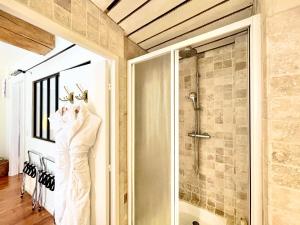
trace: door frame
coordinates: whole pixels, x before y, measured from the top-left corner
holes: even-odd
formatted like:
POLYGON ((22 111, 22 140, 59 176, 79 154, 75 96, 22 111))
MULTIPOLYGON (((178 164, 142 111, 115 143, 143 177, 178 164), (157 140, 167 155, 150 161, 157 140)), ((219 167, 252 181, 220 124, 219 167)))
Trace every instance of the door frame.
POLYGON ((178 95, 179 89, 179 69, 178 50, 196 43, 204 42, 224 36, 237 31, 248 29, 249 33, 249 55, 250 59, 249 82, 250 88, 249 92, 250 96, 249 104, 250 110, 249 120, 250 130, 250 189, 250 225, 262 225, 263 217, 262 213, 263 207, 262 192, 263 188, 262 175, 262 95, 262 77, 261 46, 261 15, 256 15, 245 19, 217 29, 186 40, 133 59, 128 61, 128 224, 133 225, 133 194, 134 188, 133 183, 134 179, 133 175, 134 127, 134 94, 133 90, 134 76, 134 65, 151 59, 167 53, 171 53, 173 61, 171 70, 173 79, 172 99, 170 100, 174 103, 172 107, 173 116, 172 121, 174 130, 173 136, 172 150, 175 154, 172 158, 172 164, 174 169, 173 188, 172 192, 174 201, 172 205, 173 214, 172 225, 179 225, 179 218, 178 214, 179 206, 178 198, 179 188, 179 132, 178 111, 179 99, 178 95))
MULTIPOLYGON (((25 158, 25 138, 26 140, 25 133, 25 114, 20 113, 19 118, 19 133, 17 134, 11 130, 15 129, 7 125, 7 130, 6 147, 9 148, 9 144, 13 141, 16 142, 16 138, 19 137, 18 144, 19 142, 19 148, 17 153, 18 157, 16 159, 16 154, 9 152, 8 151, 9 166, 10 168, 8 176, 14 176, 22 172, 24 164, 25 158)), ((19 95, 19 103, 12 102, 7 100, 6 107, 7 107, 6 112, 6 119, 8 122, 16 119, 12 117, 13 113, 12 110, 15 108, 14 105, 17 104, 19 105, 20 112, 24 112, 25 110, 25 94, 26 88, 24 75, 22 74, 17 77, 12 77, 14 78, 7 79, 7 87, 9 91, 8 96, 11 101, 11 97, 12 93, 12 89, 16 87, 20 90, 18 91, 19 95)))
POLYGON ((109 123, 110 131, 106 138, 109 138, 109 142, 110 164, 107 169, 110 171, 111 177, 110 189, 107 194, 110 198, 110 211, 107 220, 110 225, 119 225, 119 81, 120 73, 119 69, 120 61, 121 60, 119 56, 114 54, 106 49, 93 42, 88 40, 81 35, 61 25, 21 3, 14 0, 0 0, 0 9, 29 23, 47 31, 66 40, 78 45, 107 59, 108 62, 111 66, 109 74, 109 81, 108 88, 110 97, 109 102, 109 123))

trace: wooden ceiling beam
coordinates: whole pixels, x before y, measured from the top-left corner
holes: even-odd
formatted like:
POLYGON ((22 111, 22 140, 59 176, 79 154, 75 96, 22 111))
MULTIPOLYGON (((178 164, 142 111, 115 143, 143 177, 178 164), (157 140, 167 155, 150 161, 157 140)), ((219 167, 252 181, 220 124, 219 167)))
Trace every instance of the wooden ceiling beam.
POLYGON ((55 37, 54 35, 20 19, 0 10, 0 41, 2 41, 10 44, 27 50, 41 55, 45 55, 55 48, 55 37))

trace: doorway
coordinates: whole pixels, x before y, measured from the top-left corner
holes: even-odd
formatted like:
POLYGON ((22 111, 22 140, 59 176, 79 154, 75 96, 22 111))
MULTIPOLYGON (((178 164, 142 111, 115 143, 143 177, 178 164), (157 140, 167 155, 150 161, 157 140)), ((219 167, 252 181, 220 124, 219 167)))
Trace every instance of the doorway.
MULTIPOLYGON (((100 101, 91 98, 91 102, 95 100, 94 105, 100 106, 105 104, 105 108, 102 113, 106 115, 106 123, 105 130, 100 130, 106 134, 102 138, 105 143, 105 151, 100 163, 98 160, 97 164, 104 164, 105 170, 99 170, 104 173, 95 181, 100 189, 96 191, 102 194, 105 198, 97 199, 98 203, 102 204, 101 208, 105 215, 99 214, 99 210, 94 210, 95 220, 100 220, 95 224, 117 224, 118 204, 119 200, 118 193, 118 135, 119 124, 118 113, 118 68, 119 58, 100 48, 88 43, 78 35, 74 35, 74 33, 67 33, 62 30, 60 25, 53 26, 48 24, 43 16, 35 13, 36 17, 32 18, 27 17, 29 9, 25 10, 15 6, 13 2, 11 9, 0 4, 0 8, 31 23, 39 26, 57 36, 62 36, 71 44, 65 48, 69 48, 74 43, 78 44, 69 50, 75 55, 80 56, 84 55, 85 61, 81 58, 79 61, 73 58, 66 65, 61 65, 59 57, 52 57, 56 52, 49 56, 50 60, 25 72, 29 74, 20 74, 18 79, 24 76, 31 77, 30 79, 25 79, 25 85, 27 102, 31 106, 26 109, 28 118, 31 118, 32 114, 30 110, 32 107, 32 94, 31 88, 32 82, 36 81, 46 76, 50 76, 60 71, 63 78, 69 76, 68 72, 63 70, 68 69, 81 63, 85 63, 90 60, 92 65, 97 65, 92 63, 97 58, 103 58, 105 62, 100 63, 102 69, 97 72, 99 76, 105 77, 101 82, 101 91, 105 92, 104 98, 100 101), (51 60, 51 64, 55 61, 56 69, 48 64, 51 60), (41 75, 40 71, 47 71, 41 75), (87 56, 88 51, 92 57, 87 56), (103 184, 103 179, 106 179, 103 184), (83 50, 85 48, 90 50, 83 50), (101 176, 102 180, 100 181, 101 176)), ((23 136, 27 143, 26 148, 35 148, 41 144, 43 140, 39 140, 31 137, 30 138, 23 136)), ((90 67, 86 70, 87 67, 82 66, 75 69, 76 74, 88 73, 92 70, 97 70, 97 67, 90 67)), ((32 121, 26 121, 27 129, 23 132, 31 136, 33 134, 32 121)), ((44 153, 48 154, 52 149, 51 142, 44 144, 44 153)), ((35 61, 38 64, 46 59, 38 57, 35 61)), ((60 94, 65 95, 63 86, 61 86, 60 94)), ((85 81, 78 78, 78 82, 83 84, 85 81)), ((23 163, 25 156, 19 160, 23 163)), ((36 63, 31 64, 27 64, 26 67, 28 69, 27 65, 36 65, 36 63)), ((91 87, 95 91, 98 87, 91 87)), ((96 106, 93 110, 97 111, 96 106)), ((75 90, 75 86, 71 88, 75 90)), ((98 198, 102 196, 98 194, 98 198)))

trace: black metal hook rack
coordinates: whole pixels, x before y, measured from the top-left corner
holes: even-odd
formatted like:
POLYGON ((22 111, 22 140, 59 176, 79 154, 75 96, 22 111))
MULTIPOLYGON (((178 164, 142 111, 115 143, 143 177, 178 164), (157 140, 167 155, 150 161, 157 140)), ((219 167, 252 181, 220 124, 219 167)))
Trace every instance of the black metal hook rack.
POLYGON ((25 168, 29 166, 31 170, 35 170, 36 173, 35 176, 30 176, 35 179, 35 187, 32 196, 32 210, 35 210, 37 207, 39 211, 41 211, 44 204, 43 203, 43 185, 40 181, 41 176, 42 172, 48 173, 47 174, 47 176, 50 175, 52 180, 51 180, 53 187, 54 188, 48 188, 52 191, 54 191, 55 181, 55 177, 54 172, 50 172, 48 168, 47 162, 53 163, 54 165, 55 161, 49 157, 45 157, 40 153, 29 149, 28 154, 28 160, 24 164, 22 185, 21 186, 21 198, 23 198, 25 191, 25 184, 26 176, 29 176, 33 174, 27 172, 25 168), (33 155, 35 155, 36 156, 38 160, 33 160, 33 155))
POLYGON ((23 176, 21 187, 21 198, 23 198, 25 191, 25 185, 26 175, 29 176, 30 176, 35 179, 35 185, 34 190, 32 196, 32 210, 34 210, 39 206, 41 202, 38 196, 38 186, 37 181, 39 176, 38 173, 39 169, 43 168, 42 167, 42 155, 38 152, 31 150, 30 150, 26 153, 28 153, 28 161, 24 163, 23 176), (38 159, 38 161, 33 160, 32 156, 35 155, 38 159), (30 167, 31 173, 27 173, 26 168, 27 168, 30 167))

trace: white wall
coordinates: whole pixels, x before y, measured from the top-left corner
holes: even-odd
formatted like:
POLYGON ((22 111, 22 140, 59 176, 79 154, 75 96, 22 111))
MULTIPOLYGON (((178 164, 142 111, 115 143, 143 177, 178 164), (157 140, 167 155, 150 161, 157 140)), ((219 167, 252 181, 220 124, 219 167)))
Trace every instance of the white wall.
POLYGON ((10 76, 10 74, 18 69, 24 70, 24 71, 48 57, 73 44, 56 36, 56 46, 52 51, 45 56, 39 55, 6 43, 0 41, 0 67, 5 69, 4 75, 7 80, 7 89, 6 87, 7 94, 4 101, 2 114, 5 114, 5 120, 2 125, 4 132, 1 137, 6 141, 6 148, 4 154, 9 160, 9 176, 15 175, 22 171, 22 165, 18 163, 24 159, 24 149, 25 145, 24 131, 24 114, 20 114, 20 122, 19 122, 18 111, 24 112, 24 98, 25 94, 24 81, 24 74, 20 74, 17 76, 10 76), (19 131, 23 132, 19 137, 19 131))
POLYGON ((7 102, 2 93, 3 93, 3 88, 2 84, 6 74, 7 74, 7 71, 4 67, 0 68, 0 93, 1 91, 0 98, 0 123, 1 127, 0 132, 0 157, 4 157, 4 158, 8 159, 8 153, 6 137, 7 137, 7 133, 6 116, 6 111, 7 109, 6 104, 7 102))
POLYGON ((9 76, 9 74, 18 69, 26 70, 37 63, 54 54, 72 44, 64 39, 56 37, 56 45, 55 49, 45 56, 39 55, 18 47, 5 43, 0 41, 0 92, 1 90, 0 99, 0 123, 1 127, 0 132, 0 157, 9 158, 10 143, 9 130, 11 127, 10 121, 11 117, 10 113, 14 108, 10 109, 9 105, 17 104, 13 102, 11 90, 12 84, 21 80, 22 75, 15 77, 9 76), (2 95, 3 90, 2 87, 2 83, 3 79, 9 80, 7 83, 7 96, 4 98, 2 95))
MULTIPOLYGON (((34 69, 25 76, 25 86, 26 100, 25 118, 26 124, 25 150, 31 149, 39 152, 46 156, 55 157, 55 144, 33 138, 32 133, 32 82, 43 77, 50 75, 67 68, 90 60, 93 62, 90 65, 63 72, 60 74, 59 87, 60 95, 62 98, 65 94, 63 87, 65 85, 76 94, 80 93, 75 84, 78 83, 89 91, 89 101, 88 106, 92 112, 101 117, 102 123, 95 146, 90 155, 90 162, 92 185, 91 195, 92 213, 91 217, 92 225, 101 225, 106 224, 108 213, 107 201, 108 195, 107 169, 108 147, 108 102, 107 85, 109 72, 106 60, 96 55, 77 46, 34 69)), ((53 207, 53 193, 47 190, 46 199, 46 208, 52 212, 53 207)), ((27 185, 27 190, 32 191, 33 187, 32 179, 27 185)), ((60 106, 64 103, 60 102, 60 106)))

